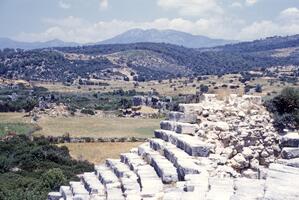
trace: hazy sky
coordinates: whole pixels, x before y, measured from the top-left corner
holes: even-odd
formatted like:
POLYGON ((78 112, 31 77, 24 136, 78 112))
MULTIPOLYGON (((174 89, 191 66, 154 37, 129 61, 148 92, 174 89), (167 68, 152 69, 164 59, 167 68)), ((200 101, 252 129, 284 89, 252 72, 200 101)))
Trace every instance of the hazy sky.
POLYGON ((299 0, 0 0, 0 37, 8 37, 24 41, 44 41, 54 39, 60 39, 66 41, 73 41, 82 43, 89 42, 94 42, 109 38, 132 28, 142 28, 173 29, 187 32, 199 35, 205 35, 214 38, 219 38, 239 40, 249 40, 276 35, 284 35, 299 34, 299 0))

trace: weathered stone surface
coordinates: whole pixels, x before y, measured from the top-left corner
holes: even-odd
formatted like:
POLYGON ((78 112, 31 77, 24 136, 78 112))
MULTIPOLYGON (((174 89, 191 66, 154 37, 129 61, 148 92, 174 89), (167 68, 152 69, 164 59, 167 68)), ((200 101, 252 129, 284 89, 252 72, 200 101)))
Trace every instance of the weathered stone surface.
POLYGON ((232 197, 234 193, 234 186, 233 179, 229 179, 227 178, 223 179, 219 178, 210 178, 209 181, 210 185, 210 189, 207 195, 207 200, 230 200, 232 197))
POLYGON ((214 145, 209 144, 201 141, 191 136, 187 135, 179 135, 171 131, 160 130, 156 130, 155 132, 155 136, 165 141, 167 141, 175 145, 179 148, 183 150, 190 155, 193 156, 207 157, 212 149, 214 148, 214 145))
POLYGON ((197 115, 195 114, 190 113, 189 115, 188 113, 176 112, 173 111, 168 114, 168 119, 171 121, 181 122, 188 123, 195 123, 197 120, 197 115))
POLYGON ((235 192, 231 200, 256 200, 263 199, 264 196, 265 180, 253 179, 241 178, 239 178, 234 181, 234 186, 235 192))
POLYGON ((296 132, 291 132, 293 133, 289 133, 282 137, 281 141, 281 145, 285 147, 299 147, 299 134, 296 132))
POLYGON ((271 164, 269 168, 270 169, 268 173, 265 185, 266 188, 265 193, 264 199, 267 200, 294 200, 299 199, 299 190, 298 192, 299 185, 299 181, 295 181, 299 179, 299 169, 282 165, 275 164, 271 164))
POLYGON ((299 158, 296 158, 292 159, 279 159, 277 162, 277 163, 282 164, 287 166, 299 168, 299 158))
POLYGON ((170 183, 177 182, 178 180, 178 175, 176 169, 170 161, 169 161, 164 157, 155 151, 151 149, 150 149, 149 145, 145 145, 143 146, 139 146, 140 152, 139 150, 139 155, 140 155, 146 158, 147 161, 148 159, 149 164, 153 166, 157 173, 164 183, 170 183))
POLYGON ((181 134, 195 135, 198 130, 199 130, 199 126, 197 124, 181 123, 177 123, 176 126, 175 132, 181 134))
POLYGON ((71 190, 74 196, 78 195, 83 196, 89 196, 89 192, 85 189, 84 185, 80 182, 70 182, 71 190))
POLYGON ((298 148, 286 147, 284 149, 283 147, 281 154, 282 158, 286 159, 299 158, 299 146, 298 148))
POLYGON ((48 200, 60 200, 58 199, 62 198, 62 196, 60 192, 50 192, 48 195, 48 200))
POLYGON ((72 199, 73 195, 71 189, 71 187, 69 186, 61 186, 59 191, 60 191, 61 194, 64 199, 72 199))
POLYGON ((229 131, 229 127, 228 123, 224 122, 216 122, 215 125, 216 130, 225 131, 229 131))
POLYGON ((201 105, 199 104, 179 104, 179 108, 180 112, 189 113, 195 113, 199 115, 201 114, 203 109, 201 105))
POLYGON ((84 184, 86 188, 89 192, 91 194, 93 194, 99 196, 105 196, 105 190, 104 185, 102 185, 98 178, 93 171, 89 173, 84 173, 82 177, 82 181, 84 184))

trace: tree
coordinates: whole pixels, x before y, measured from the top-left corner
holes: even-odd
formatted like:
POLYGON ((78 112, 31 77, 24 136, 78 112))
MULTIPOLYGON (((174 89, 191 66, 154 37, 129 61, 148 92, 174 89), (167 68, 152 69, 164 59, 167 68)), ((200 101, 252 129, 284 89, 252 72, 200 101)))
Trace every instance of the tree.
POLYGON ((48 188, 52 190, 58 190, 60 186, 66 184, 66 177, 64 175, 62 170, 58 168, 54 168, 49 170, 42 175, 43 185, 48 188))
POLYGON ((209 87, 203 84, 201 84, 200 87, 200 92, 205 93, 207 93, 209 91, 209 87))
POLYGON ((262 86, 259 84, 257 84, 255 88, 255 91, 258 93, 262 93, 262 86))

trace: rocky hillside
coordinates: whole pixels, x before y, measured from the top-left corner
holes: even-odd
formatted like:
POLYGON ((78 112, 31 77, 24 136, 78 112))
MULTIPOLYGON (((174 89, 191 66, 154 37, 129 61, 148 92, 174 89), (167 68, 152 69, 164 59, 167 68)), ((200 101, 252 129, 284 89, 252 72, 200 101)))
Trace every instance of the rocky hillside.
POLYGON ((117 77, 123 79, 129 79, 131 75, 136 80, 140 81, 158 79, 167 79, 181 76, 200 75, 206 75, 210 74, 221 75, 228 73, 238 73, 258 68, 266 68, 276 66, 299 65, 299 41, 298 36, 273 38, 247 43, 243 43, 216 48, 204 49, 191 49, 179 46, 169 44, 149 43, 124 44, 106 45, 99 45, 76 47, 68 47, 47 49, 33 50, 29 51, 6 49, 0 52, 0 75, 9 78, 18 78, 32 80, 71 81, 79 77, 86 78, 90 77, 99 78, 110 78, 117 77))

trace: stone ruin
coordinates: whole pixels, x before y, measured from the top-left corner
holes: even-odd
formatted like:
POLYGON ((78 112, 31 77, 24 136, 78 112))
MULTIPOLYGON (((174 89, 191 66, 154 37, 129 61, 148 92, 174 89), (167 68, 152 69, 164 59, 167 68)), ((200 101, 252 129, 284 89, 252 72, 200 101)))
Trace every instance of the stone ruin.
POLYGON ((205 95, 204 101, 197 104, 180 104, 180 112, 170 112, 167 120, 161 122, 161 129, 155 131, 154 138, 127 153, 121 154, 120 159, 107 159, 104 164, 96 165, 94 172, 86 172, 80 176, 81 182, 70 182, 69 186, 61 186, 59 192, 51 192, 48 196, 48 200, 118 200, 122 199, 131 200, 149 199, 178 200, 263 200, 299 200, 299 136, 297 132, 280 135, 274 129, 270 115, 262 105, 261 97, 251 96, 240 97, 233 95, 221 100, 216 95, 205 95))

